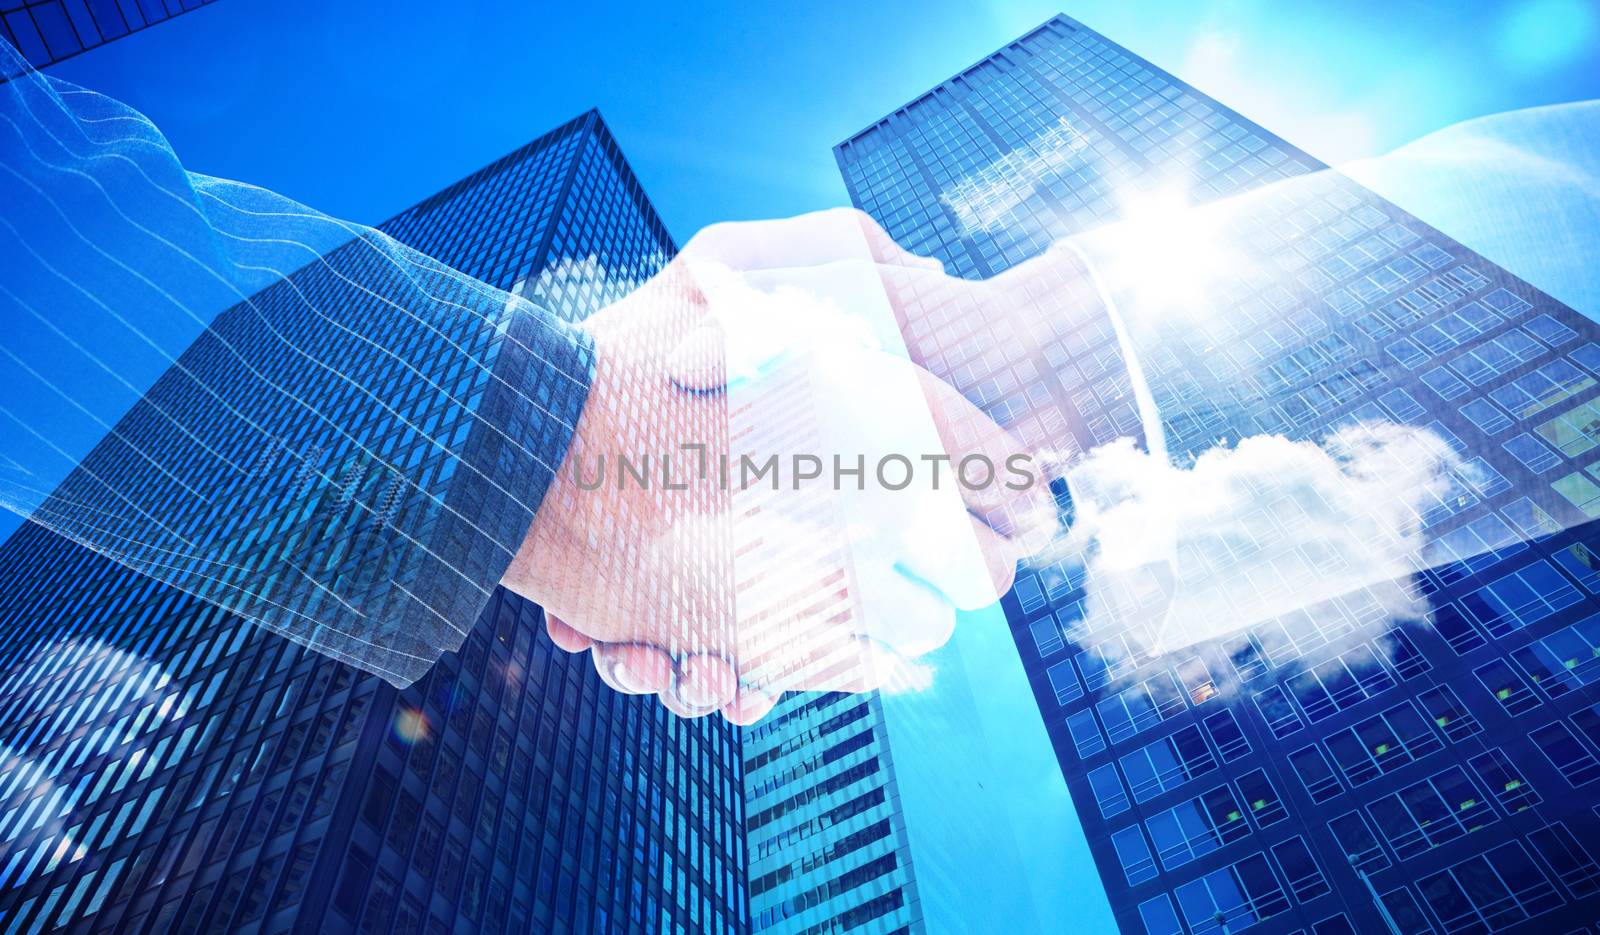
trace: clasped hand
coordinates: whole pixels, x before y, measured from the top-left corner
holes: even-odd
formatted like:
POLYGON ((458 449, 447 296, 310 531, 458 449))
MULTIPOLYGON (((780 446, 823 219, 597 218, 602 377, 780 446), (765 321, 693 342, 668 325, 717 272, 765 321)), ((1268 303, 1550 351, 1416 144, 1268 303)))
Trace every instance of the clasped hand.
POLYGON ((915 682, 922 670, 914 660, 947 642, 958 610, 987 606, 1010 588, 1018 561, 1047 541, 1056 522, 1043 465, 1015 439, 953 388, 907 358, 894 308, 883 287, 883 271, 915 269, 929 288, 965 292, 982 285, 944 276, 937 263, 909 255, 859 211, 829 211, 784 221, 717 225, 701 232, 656 278, 584 322, 596 348, 595 378, 565 459, 502 583, 545 607, 549 634, 563 650, 590 652, 603 680, 621 692, 658 694, 669 710, 690 717, 718 711, 738 724, 759 720, 785 690, 865 690, 915 682))

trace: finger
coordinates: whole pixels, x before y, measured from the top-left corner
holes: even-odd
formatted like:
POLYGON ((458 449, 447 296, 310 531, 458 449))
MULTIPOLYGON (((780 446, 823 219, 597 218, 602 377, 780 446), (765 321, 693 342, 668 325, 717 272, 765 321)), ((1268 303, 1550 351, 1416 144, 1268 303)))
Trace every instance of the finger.
POLYGON ((738 679, 733 666, 719 655, 696 653, 683 658, 677 666, 677 677, 671 694, 677 702, 690 711, 705 713, 717 710, 733 701, 737 693, 738 679))
POLYGON ((759 689, 749 688, 741 688, 734 700, 722 708, 721 712, 726 720, 738 726, 749 726, 764 718, 772 709, 778 701, 778 696, 759 689))
MULTIPOLYGON (((918 568, 903 562, 890 566, 874 563, 862 563, 857 569, 861 609, 860 626, 865 635, 905 656, 921 655, 938 648, 948 641, 954 630, 956 598, 944 591, 942 586, 958 590, 927 568, 918 568)), ((871 652, 858 652, 861 671, 871 671, 871 652)), ((986 578, 980 558, 973 556, 972 561, 980 564, 977 574, 986 578)), ((985 579, 981 584, 986 591, 989 585, 985 579)), ((972 577, 970 569, 963 569, 967 576, 972 577)))
POLYGON ((927 257, 914 254, 902 246, 870 216, 863 212, 859 216, 861 234, 867 243, 872 259, 878 264, 929 270, 943 275, 944 265, 942 261, 934 257, 927 257))
POLYGON ((591 638, 573 628, 552 614, 545 612, 545 619, 546 628, 553 642, 560 648, 568 652, 577 653, 590 648, 595 643, 591 638))
POLYGON ((814 644, 804 657, 803 664, 790 666, 784 676, 772 684, 763 686, 766 691, 808 691, 857 693, 873 690, 882 684, 882 674, 874 667, 868 648, 871 642, 858 635, 824 644, 814 644))
POLYGON ((707 298, 689 264, 673 261, 636 289, 582 321, 581 326, 592 334, 602 336, 618 349, 646 358, 670 350, 705 319, 708 307, 707 298))
MULTIPOLYGON (((1063 520, 1053 497, 1037 496, 1021 496, 1003 505, 980 511, 973 511, 973 517, 1015 545, 1020 560, 1039 554, 1055 543, 1064 532, 1063 520)), ((1040 485, 1045 483, 1041 475, 1040 485)))
POLYGON ((940 439, 950 457, 951 473, 969 509, 1002 535, 1009 537, 1036 533, 1038 525, 1052 523, 1056 514, 1051 504, 1047 477, 1031 451, 957 390, 925 369, 918 368, 924 394, 940 439))
POLYGON ((791 618, 780 625, 769 622, 759 625, 753 634, 747 626, 739 636, 740 690, 752 688, 777 696, 786 691, 827 691, 860 692, 876 687, 870 668, 863 665, 865 641, 854 629, 858 622, 856 613, 852 611, 844 621, 825 621, 806 615, 791 618))
MULTIPOLYGON (((977 534, 978 527, 983 527, 990 542, 1000 540, 999 535, 964 509, 956 496, 945 494, 940 505, 924 509, 909 517, 897 535, 898 540, 893 565, 895 572, 937 595, 950 605, 967 610, 988 606, 996 599, 989 563, 977 534)), ((906 649, 911 655, 923 651, 906 649)), ((896 640, 891 643, 905 650, 896 640)))
MULTIPOLYGON (((980 518, 967 513, 958 530, 943 522, 944 530, 920 529, 896 569, 924 589, 933 589, 949 604, 967 612, 991 606, 1009 591, 1014 581, 1018 562, 1028 555, 1023 541, 1002 536, 980 518), (958 536, 967 541, 952 541, 958 536)), ((907 602, 903 613, 892 618, 892 625, 878 628, 887 636, 881 640, 906 656, 921 655, 946 643, 955 619, 946 607, 936 611, 931 605, 914 614, 914 595, 900 588, 900 599, 907 602)))
POLYGON ((984 558, 992 587, 993 598, 988 603, 992 603, 1010 590, 1015 580, 1017 565, 1028 554, 1022 542, 1002 536, 979 517, 973 516, 971 522, 974 537, 984 558))
POLYGON ((666 364, 668 376, 678 388, 692 392, 711 392, 722 388, 727 380, 726 336, 720 324, 713 320, 708 320, 698 325, 685 336, 667 357, 666 364))
POLYGON ((674 676, 673 660, 667 653, 657 648, 638 644, 602 644, 595 645, 592 651, 593 662, 604 681, 618 691, 627 694, 652 694, 671 690, 674 676))
POLYGON ((671 690, 658 695, 659 702, 671 713, 681 718, 688 719, 698 719, 712 713, 714 709, 694 709, 682 703, 671 690))

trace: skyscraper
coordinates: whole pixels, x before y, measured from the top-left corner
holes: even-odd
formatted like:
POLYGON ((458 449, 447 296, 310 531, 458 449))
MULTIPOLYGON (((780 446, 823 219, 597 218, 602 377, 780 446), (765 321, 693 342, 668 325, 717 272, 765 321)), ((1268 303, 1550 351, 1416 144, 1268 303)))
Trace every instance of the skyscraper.
MULTIPOLYGON (((1433 607, 1429 623, 1391 620, 1366 588, 1174 654, 1131 654, 1085 624, 1083 577, 1065 564, 1027 570, 1003 605, 1117 920, 1127 933, 1556 931, 1599 916, 1600 699, 1592 685, 1600 658, 1592 520, 1600 513, 1595 423, 1600 356, 1596 325, 1231 110, 1067 17, 1056 17, 836 147, 850 196, 903 244, 969 279, 990 277, 1042 253, 1053 241, 1119 219, 1131 195, 1177 186, 1198 203, 1305 176, 1251 243, 1289 274, 1271 282, 1234 283, 1221 313, 1142 363, 1171 457, 1181 460, 1247 435, 1316 439, 1344 425, 1375 420, 1428 427, 1463 459, 1448 492, 1421 517, 1430 535, 1459 557, 1415 575, 1433 607)), ((990 412, 1045 411, 1033 438, 1078 451, 1146 432, 1116 331, 1102 316, 1065 325, 1036 368, 934 334, 912 334, 915 354, 940 360, 990 412)))
MULTIPOLYGON (((7 698, 0 724, 0 920, 8 930, 445 932, 651 929, 738 932, 746 929, 739 737, 721 719, 679 720, 649 698, 623 696, 602 686, 589 660, 551 647, 537 606, 498 590, 462 644, 406 690, 296 645, 28 523, 0 548, 0 692, 7 698)), ((385 222, 383 232, 476 279, 533 298, 565 318, 580 318, 658 270, 676 248, 599 115, 590 111, 385 222)), ((294 329, 306 305, 296 297, 326 291, 350 254, 343 246, 221 315, 179 361, 189 374, 227 374, 216 346, 250 347, 268 327, 294 329)), ((163 378, 79 469, 109 473, 122 452, 183 444, 151 411, 177 412, 189 382, 163 378)), ((397 340, 422 349, 429 379, 473 381, 437 335, 388 312, 341 302, 345 324, 380 314, 397 340)), ((425 414, 440 432, 467 433, 464 415, 448 410, 425 414)), ((234 512, 266 524, 275 514, 255 503, 235 503, 234 512)), ((407 450, 397 430, 367 440, 373 448, 407 450)), ((362 497, 358 473, 340 475, 349 497, 362 497)))
MULTIPOLYGON (((165 3, 143 2, 136 0, 96 0, 76 3, 63 0, 5 0, 0 5, 0 38, 18 48, 24 58, 35 68, 49 65, 206 4, 213 0, 169 0, 165 3)), ((12 77, 1 73, 0 80, 12 77)))
POLYGON ((797 935, 828 932, 919 932, 923 929, 910 848, 898 797, 883 712, 876 694, 804 693, 787 696, 762 722, 744 730, 746 816, 751 918, 754 931, 797 935))
MULTIPOLYGON (((876 693, 793 693, 780 700, 766 718, 743 731, 750 914, 754 931, 774 935, 861 931, 920 931, 921 913, 911 869, 911 856, 893 773, 882 706, 876 693)), ((747 619, 759 619, 802 601, 822 600, 812 619, 860 619, 859 597, 854 592, 850 549, 843 543, 823 539, 843 524, 826 521, 813 525, 813 536, 795 536, 804 524, 742 524, 734 547, 754 568, 781 568, 803 562, 823 568, 830 589, 778 578, 775 585, 763 585, 760 579, 741 589, 739 599, 747 619)), ((742 453, 819 449, 816 423, 804 417, 781 417, 802 408, 812 389, 804 374, 793 374, 762 389, 765 407, 745 400, 730 413, 730 438, 742 453)), ((829 497, 770 490, 758 485, 734 493, 733 508, 738 515, 776 515, 798 520, 804 514, 830 515, 836 506, 829 497)), ((821 666, 840 664, 825 658, 821 666)))

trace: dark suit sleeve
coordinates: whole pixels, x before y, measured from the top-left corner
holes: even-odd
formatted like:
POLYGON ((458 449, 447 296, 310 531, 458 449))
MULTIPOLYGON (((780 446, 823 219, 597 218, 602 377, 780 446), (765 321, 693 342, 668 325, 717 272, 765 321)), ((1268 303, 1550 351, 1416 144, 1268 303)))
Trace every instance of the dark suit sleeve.
POLYGON ((405 685, 462 642, 513 557, 565 454, 591 384, 592 346, 584 332, 525 299, 465 276, 369 228, 332 218, 266 190, 188 172, 149 120, 117 102, 16 67, 14 51, 1 44, 0 139, 0 319, 7 331, 0 377, 6 428, 0 435, 0 501, 60 535, 300 643, 405 685))

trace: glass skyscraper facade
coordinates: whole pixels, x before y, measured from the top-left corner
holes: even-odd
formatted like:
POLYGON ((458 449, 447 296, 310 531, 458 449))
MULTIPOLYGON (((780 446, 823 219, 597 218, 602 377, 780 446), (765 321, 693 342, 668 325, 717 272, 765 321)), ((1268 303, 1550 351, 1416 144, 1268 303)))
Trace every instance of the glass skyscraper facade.
MULTIPOLYGON (((0 4, 0 38, 15 46, 34 68, 43 67, 209 3, 214 0, 3 0, 0 4)), ((0 74, 0 81, 10 76, 0 74)))
POLYGON ((782 935, 860 932, 912 933, 924 931, 910 849, 896 787, 883 710, 876 694, 800 693, 789 695, 761 722, 744 730, 745 784, 751 920, 754 931, 782 935))
MULTIPOLYGON (((770 935, 818 935, 822 933, 920 931, 921 910, 911 870, 911 854, 891 761, 883 706, 877 693, 791 692, 760 722, 743 730, 750 915, 754 931, 770 935)), ((812 563, 833 562, 838 588, 827 595, 814 619, 838 620, 862 613, 854 586, 848 548, 828 537, 835 526, 812 526, 810 536, 795 535, 805 525, 750 525, 736 532, 734 549, 752 568, 773 569, 796 560, 796 552, 812 563)), ((746 453, 804 449, 818 445, 816 422, 802 414, 812 391, 808 378, 800 375, 772 381, 731 408, 729 437, 746 453)), ((797 516, 834 510, 830 497, 771 490, 755 485, 733 494, 734 513, 797 516)), ((761 589, 759 576, 740 593, 741 612, 755 620, 801 598, 792 586, 761 589)))
MULTIPOLYGON (((538 607, 497 590, 462 644, 406 690, 295 644, 27 523, 0 548, 0 931, 290 932, 746 931, 742 765, 738 732, 719 718, 681 721, 648 697, 622 695, 603 686, 587 656, 563 653, 549 643, 538 607)), ((676 249, 599 115, 590 111, 386 222, 380 230, 456 269, 576 320, 622 294, 661 267, 676 249)), ((217 340, 245 349, 262 340, 261 321, 295 334, 304 294, 325 295, 359 243, 293 273, 250 299, 251 315, 229 309, 179 360, 189 372, 217 376, 217 340)), ((186 381, 162 379, 87 460, 82 470, 114 471, 122 444, 181 450, 183 440, 148 415, 185 401, 186 381)), ((414 355, 429 378, 468 390, 485 382, 443 348, 445 336, 389 314, 389 335, 414 355)), ((462 408, 416 413, 438 434, 468 434, 462 408)), ((365 440, 372 447, 402 458, 412 441, 398 429, 365 440)), ((268 523, 276 507, 239 498, 238 522, 268 523)), ((345 323, 385 313, 375 295, 372 308, 336 304, 345 323)), ((348 496, 367 496, 355 473, 343 475, 348 496)), ((479 335, 464 306, 459 341, 479 335)), ((260 414, 278 402, 262 392, 249 402, 260 414)), ((172 517, 192 518, 193 504, 173 504, 172 517)))
MULTIPOLYGON (((1286 275, 1232 285, 1224 310, 1142 362, 1171 456, 1181 462, 1230 439, 1267 434, 1307 440, 1363 420, 1424 426, 1455 449, 1464 466, 1422 519, 1429 536, 1461 558, 1419 571, 1414 583, 1433 605, 1428 623, 1386 619, 1371 593, 1352 593, 1177 653, 1149 656, 1112 647, 1085 623, 1083 577, 1068 565, 1027 569, 1002 603, 1120 928, 1157 935, 1245 932, 1574 931, 1600 916, 1600 698, 1591 684, 1600 672, 1600 575, 1592 522, 1600 512, 1600 331, 1589 321, 1243 117, 1069 18, 1057 17, 838 146, 835 154, 853 200, 907 247, 970 279, 988 278, 1042 253, 1054 241, 1119 219, 1130 193, 1176 185, 1202 203, 1301 177, 1253 233, 1251 248, 1286 275)), ((935 361, 1002 422, 1017 411, 1051 413, 1027 437, 1078 452, 1145 431, 1114 328, 1101 317, 1065 324, 1036 367, 932 332, 908 334, 914 355, 935 361)))

